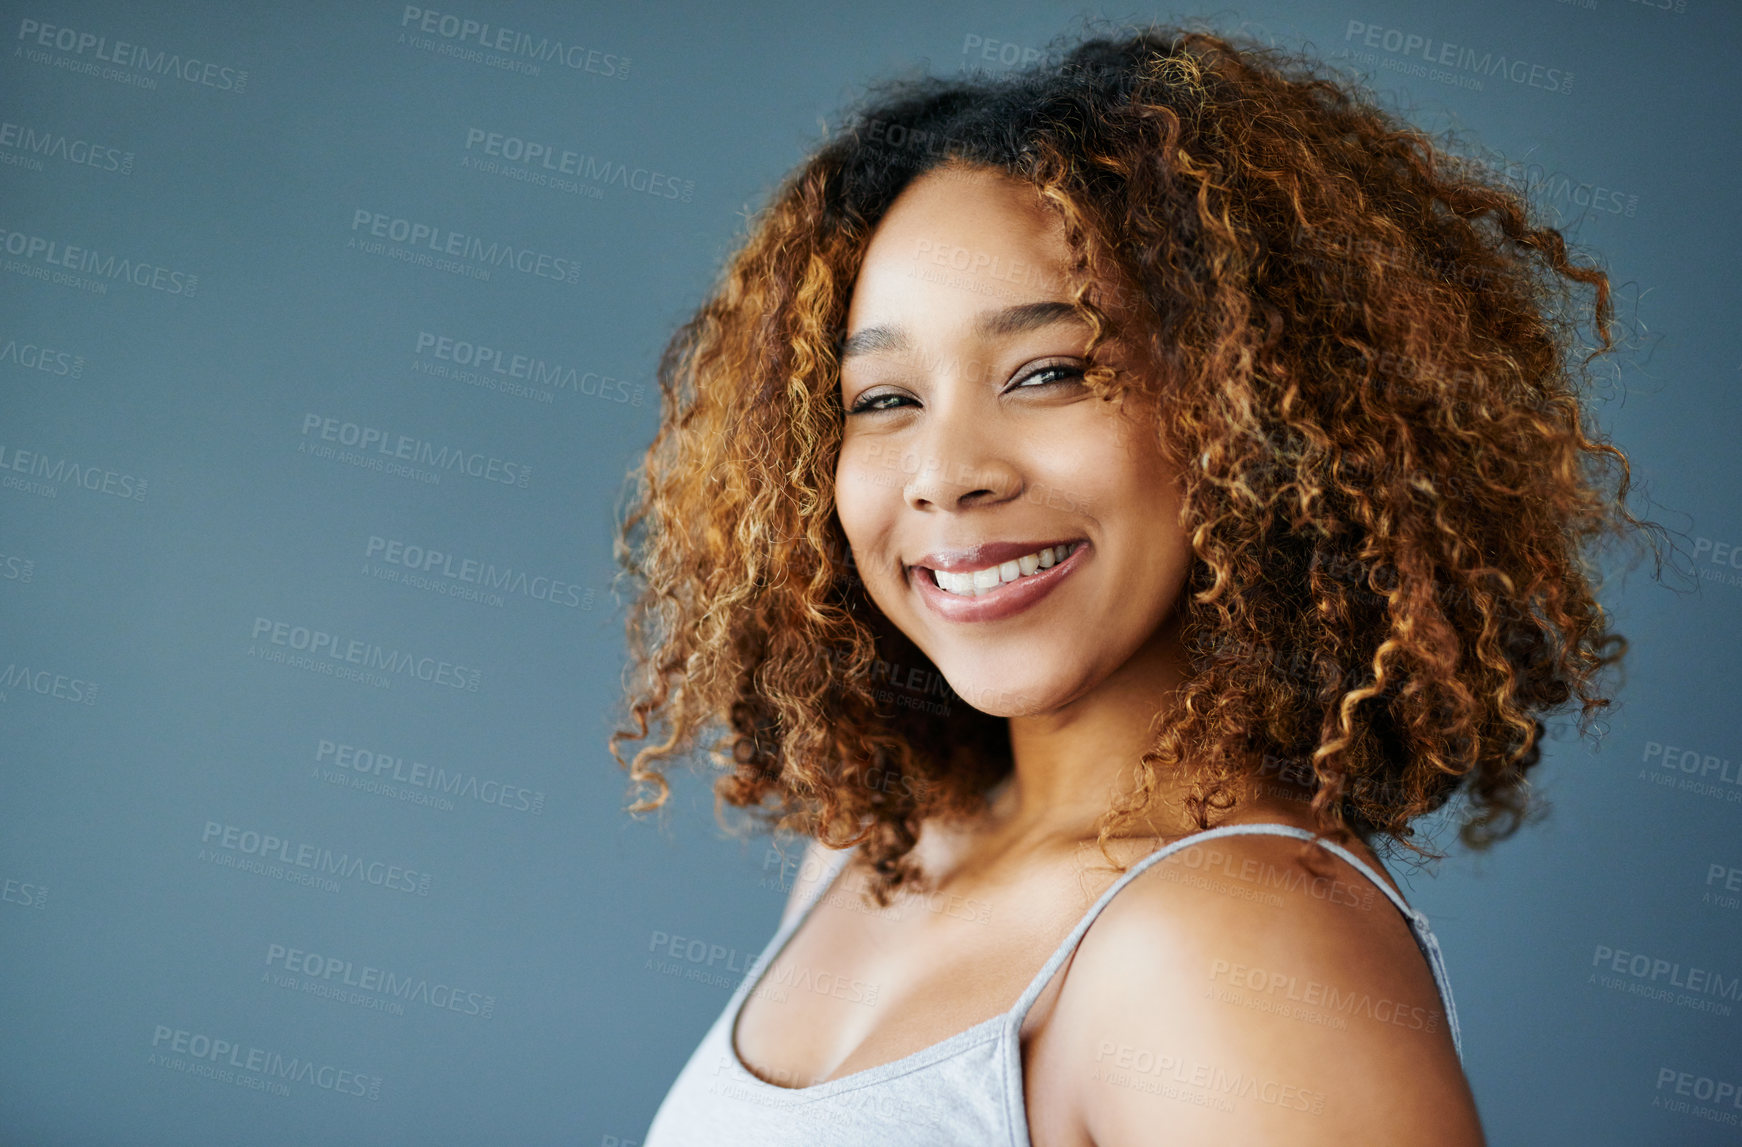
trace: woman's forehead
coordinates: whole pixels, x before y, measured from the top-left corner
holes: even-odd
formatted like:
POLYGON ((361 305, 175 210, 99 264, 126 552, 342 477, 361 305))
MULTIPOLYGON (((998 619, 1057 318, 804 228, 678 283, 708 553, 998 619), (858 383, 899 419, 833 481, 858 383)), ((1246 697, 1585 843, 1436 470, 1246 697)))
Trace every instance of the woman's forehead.
POLYGON ((899 257, 935 251, 965 238, 984 243, 1045 248, 1063 245, 1063 225, 1056 213, 1048 208, 1034 186, 992 169, 953 164, 920 174, 893 202, 873 232, 866 257, 894 255, 899 257))
POLYGON ((1030 186, 989 172, 932 179, 924 175, 899 196, 873 234, 851 290, 849 326, 868 308, 878 313, 925 312, 942 306, 953 312, 993 304, 1008 305, 1062 296, 1069 288, 1065 274, 1069 253, 1061 222, 1041 205, 1030 186))

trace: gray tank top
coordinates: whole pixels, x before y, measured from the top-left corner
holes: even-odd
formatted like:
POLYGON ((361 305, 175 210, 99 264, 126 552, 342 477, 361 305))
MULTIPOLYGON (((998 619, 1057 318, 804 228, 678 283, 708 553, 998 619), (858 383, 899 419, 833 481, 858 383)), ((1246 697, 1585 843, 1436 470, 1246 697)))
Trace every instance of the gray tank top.
MULTIPOLYGON (((1027 1012, 1104 907, 1127 884, 1148 867, 1184 847, 1223 835, 1270 834, 1312 840, 1312 834, 1290 825, 1259 823, 1219 827, 1184 837, 1136 861, 1096 900, 1009 1010, 903 1058, 804 1088, 781 1087, 756 1077, 739 1060, 732 1042, 737 1017, 756 982, 834 882, 854 850, 840 849, 830 858, 831 870, 773 937, 745 976, 676 1079, 650 1125, 643 1147, 958 1147, 963 1144, 1030 1147, 1018 1034, 1027 1012)), ((1447 1025, 1461 1062, 1461 1036, 1443 957, 1425 916, 1413 909, 1361 859, 1327 839, 1317 841, 1371 880, 1403 913, 1429 963, 1444 1008, 1447 1025)))

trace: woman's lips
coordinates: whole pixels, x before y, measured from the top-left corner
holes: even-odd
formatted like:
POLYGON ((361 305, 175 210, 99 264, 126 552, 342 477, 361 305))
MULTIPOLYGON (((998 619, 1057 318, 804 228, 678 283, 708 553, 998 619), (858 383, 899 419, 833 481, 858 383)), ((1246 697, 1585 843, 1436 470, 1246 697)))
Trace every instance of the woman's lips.
POLYGON ((920 566, 910 567, 909 577, 927 606, 946 620, 962 622, 993 621, 1013 616, 1040 601, 1087 560, 1090 546, 1084 541, 1079 543, 1064 560, 1034 574, 1025 576, 974 597, 951 594, 939 587, 928 568, 920 566))

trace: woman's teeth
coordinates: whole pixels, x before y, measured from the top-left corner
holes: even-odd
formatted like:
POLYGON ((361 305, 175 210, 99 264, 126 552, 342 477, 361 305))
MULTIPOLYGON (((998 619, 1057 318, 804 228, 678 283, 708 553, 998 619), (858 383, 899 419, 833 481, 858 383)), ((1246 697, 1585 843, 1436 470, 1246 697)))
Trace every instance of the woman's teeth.
POLYGON ((1073 551, 1077 543, 1062 543, 979 571, 959 573, 937 570, 932 571, 937 585, 946 592, 962 596, 976 597, 995 589, 1001 585, 1038 572, 1062 561, 1073 551))

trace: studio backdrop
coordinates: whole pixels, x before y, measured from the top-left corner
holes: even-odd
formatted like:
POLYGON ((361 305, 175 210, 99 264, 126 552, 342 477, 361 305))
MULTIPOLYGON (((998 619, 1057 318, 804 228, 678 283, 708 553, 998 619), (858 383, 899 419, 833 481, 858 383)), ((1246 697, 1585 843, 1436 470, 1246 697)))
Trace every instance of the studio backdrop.
POLYGON ((1678 547, 1671 569, 1614 562, 1603 597, 1633 649, 1599 741, 1558 728, 1538 775, 1550 815, 1488 853, 1393 870, 1440 935, 1461 1012, 1468 1072, 1494 1144, 1722 1144, 1742 1138, 1742 633, 1742 351, 1736 314, 1742 10, 1721 0, 1278 0, 1215 10, 1085 9, 1042 3, 461 3, 200 4, 6 0, 0 109, 0 1141, 9 1144, 636 1144, 685 1059, 775 928, 799 853, 717 828, 707 778, 683 771, 664 819, 627 816, 624 776, 607 751, 625 658, 611 537, 623 483, 657 426, 659 350, 704 295, 752 213, 870 80, 896 73, 1005 72, 1046 58, 1073 29, 1191 20, 1331 60, 1428 130, 1455 128, 1614 279, 1620 352, 1599 369, 1593 412, 1636 466, 1632 509, 1668 527, 1678 547))

